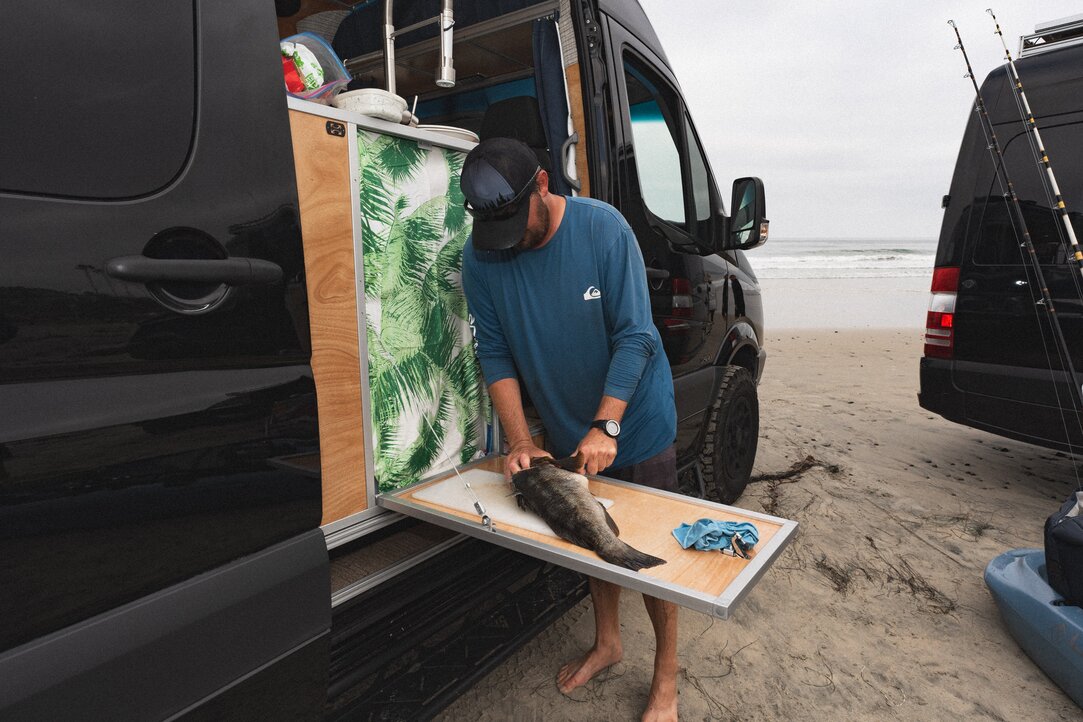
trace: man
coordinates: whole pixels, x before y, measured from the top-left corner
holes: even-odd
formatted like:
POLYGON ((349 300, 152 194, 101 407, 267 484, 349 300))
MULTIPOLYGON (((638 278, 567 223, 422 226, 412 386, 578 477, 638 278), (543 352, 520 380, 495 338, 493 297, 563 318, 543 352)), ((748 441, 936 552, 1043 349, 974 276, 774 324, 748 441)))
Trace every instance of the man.
MULTIPOLYGON (((587 475, 600 473, 667 490, 676 491, 675 440, 676 420, 671 372, 652 320, 642 256, 630 227, 613 207, 590 199, 562 197, 548 192, 548 177, 531 149, 515 139, 495 138, 480 143, 465 159, 461 179, 467 209, 474 219, 472 236, 463 253, 463 284, 475 326, 477 352, 492 400, 510 444, 504 471, 508 476, 530 465, 531 458, 550 455, 532 443, 522 405, 520 382, 525 385, 542 419, 550 445, 559 457, 581 454, 587 475)), ((618 585, 590 579, 597 633, 593 648, 558 671, 557 684, 566 694, 621 659, 618 585)), ((644 602, 657 636, 654 675, 644 720, 677 719, 676 658, 677 606, 645 595, 644 602)))

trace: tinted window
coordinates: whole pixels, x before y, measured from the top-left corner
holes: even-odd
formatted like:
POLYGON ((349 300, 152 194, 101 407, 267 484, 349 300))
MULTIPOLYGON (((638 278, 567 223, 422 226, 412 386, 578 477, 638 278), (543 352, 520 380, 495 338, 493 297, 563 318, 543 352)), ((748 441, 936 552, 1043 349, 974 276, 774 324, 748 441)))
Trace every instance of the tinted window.
MULTIPOLYGON (((166 0, 154 2, 66 3, 60 8, 50 3, 20 3, 5 10, 5 30, 0 55, 10 80, 20 80, 6 89, 4 109, 0 116, 0 191, 101 199, 142 196, 162 187, 178 174, 189 152, 194 122, 194 13, 191 0, 166 0)), ((216 68, 213 72, 230 73, 230 68, 216 68)))
POLYGON ((688 140, 690 166, 695 215, 697 221, 707 221, 711 216, 710 193, 710 183, 706 160, 691 125, 690 120, 686 113, 685 118, 685 130, 688 140))
MULTIPOLYGON (((1044 171, 1037 165, 1027 134, 1017 134, 1004 147, 1005 162, 1011 173, 1011 180, 1018 196, 1026 225, 1039 260, 1044 264, 1061 264, 1069 262, 1062 221, 1046 192, 1043 180, 1044 171)), ((1011 221, 1010 201, 1002 197, 1000 184, 990 170, 981 177, 989 178, 984 202, 979 198, 972 255, 974 263, 986 265, 1025 265, 1022 233, 1017 231, 1011 221)), ((1078 134, 1080 125, 1043 129, 1041 132, 1077 236, 1083 231, 1083 169, 1075 160, 1080 150, 1073 136, 1078 134)))
POLYGON ((634 149, 641 193, 644 202, 654 215, 683 226, 686 222, 686 216, 680 159, 676 132, 673 124, 675 103, 666 85, 638 62, 626 57, 624 66, 634 149))

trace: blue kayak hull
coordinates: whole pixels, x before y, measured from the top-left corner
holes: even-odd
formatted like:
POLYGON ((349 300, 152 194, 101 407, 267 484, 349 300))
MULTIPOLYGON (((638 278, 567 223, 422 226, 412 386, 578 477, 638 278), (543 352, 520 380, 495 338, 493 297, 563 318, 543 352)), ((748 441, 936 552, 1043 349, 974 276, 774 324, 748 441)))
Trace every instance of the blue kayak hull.
POLYGON ((986 568, 984 577, 1008 629, 1023 650, 1077 705, 1083 706, 1083 608, 1071 606, 1057 606, 1052 603, 1062 598, 1047 584, 1044 551, 1037 549, 1016 549, 1004 553, 992 560, 986 568))

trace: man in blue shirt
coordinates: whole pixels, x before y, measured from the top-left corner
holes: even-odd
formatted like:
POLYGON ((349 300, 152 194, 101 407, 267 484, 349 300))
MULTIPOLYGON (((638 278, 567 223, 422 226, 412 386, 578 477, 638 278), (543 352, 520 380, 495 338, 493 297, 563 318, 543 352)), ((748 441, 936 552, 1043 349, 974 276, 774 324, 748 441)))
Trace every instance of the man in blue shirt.
MULTIPOLYGON (((465 159, 460 184, 475 224, 463 258, 463 285, 474 323, 477 353, 494 405, 510 445, 504 468, 508 476, 529 465, 533 457, 550 455, 532 443, 523 411, 520 382, 526 387, 545 426, 549 444, 558 457, 581 454, 585 470, 676 492, 675 440, 676 423, 671 371, 652 320, 642 254, 628 224, 614 207, 592 199, 563 197, 548 192, 548 177, 531 149, 515 139, 495 138, 480 143, 465 159)), ((561 668, 557 681, 561 692, 568 693, 620 659, 619 586, 591 578, 597 636, 592 650, 561 668)), ((656 633, 655 673, 644 719, 677 719, 676 658, 677 606, 645 595, 644 601, 656 633)))

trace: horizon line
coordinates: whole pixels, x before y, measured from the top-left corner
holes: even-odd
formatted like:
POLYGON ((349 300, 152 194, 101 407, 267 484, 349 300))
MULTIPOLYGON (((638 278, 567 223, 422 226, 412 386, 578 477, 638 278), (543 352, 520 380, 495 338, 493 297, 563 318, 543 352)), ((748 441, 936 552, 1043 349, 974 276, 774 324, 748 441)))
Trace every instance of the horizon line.
POLYGON ((920 241, 933 242, 939 240, 934 237, 871 237, 867 236, 847 237, 832 236, 816 237, 786 237, 776 238, 769 235, 768 242, 774 240, 797 241, 886 241, 894 242, 901 241, 920 241))

